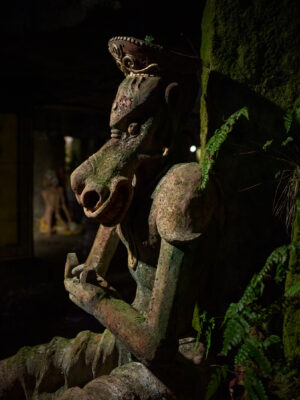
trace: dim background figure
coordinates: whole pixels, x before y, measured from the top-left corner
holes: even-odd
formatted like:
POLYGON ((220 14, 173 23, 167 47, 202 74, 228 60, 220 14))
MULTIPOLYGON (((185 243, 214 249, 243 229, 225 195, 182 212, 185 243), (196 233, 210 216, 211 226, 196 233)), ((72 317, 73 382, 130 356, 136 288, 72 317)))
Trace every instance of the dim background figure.
POLYGON ((66 204, 63 186, 59 186, 59 182, 56 173, 52 170, 48 170, 45 174, 43 182, 43 186, 42 195, 45 206, 44 216, 40 220, 40 232, 48 235, 49 236, 53 233, 61 234, 63 235, 76 234, 80 232, 82 228, 79 225, 72 221, 70 213, 66 204))

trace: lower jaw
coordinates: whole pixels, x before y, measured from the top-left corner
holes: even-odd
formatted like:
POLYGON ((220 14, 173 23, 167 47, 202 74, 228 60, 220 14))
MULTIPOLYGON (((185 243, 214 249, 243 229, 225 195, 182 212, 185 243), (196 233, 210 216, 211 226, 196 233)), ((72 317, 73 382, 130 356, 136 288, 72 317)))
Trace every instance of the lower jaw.
POLYGON ((127 197, 126 195, 126 200, 120 199, 114 207, 113 205, 106 210, 105 210, 96 217, 96 220, 101 224, 105 226, 110 227, 114 226, 120 223, 126 214, 131 203, 132 197, 132 193, 130 193, 127 197), (115 211, 115 208, 117 208, 117 211, 115 211))
POLYGON ((117 225, 122 219, 123 215, 122 214, 110 217, 106 215, 100 215, 97 219, 98 222, 104 226, 111 227, 117 225))

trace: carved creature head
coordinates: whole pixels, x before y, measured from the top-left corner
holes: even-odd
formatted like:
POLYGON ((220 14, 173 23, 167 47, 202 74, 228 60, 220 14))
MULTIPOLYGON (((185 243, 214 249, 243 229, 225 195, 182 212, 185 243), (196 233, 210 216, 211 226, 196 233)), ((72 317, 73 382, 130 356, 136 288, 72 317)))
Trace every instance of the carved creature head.
POLYGON ((111 139, 96 153, 74 171, 71 177, 71 185, 76 195, 78 202, 83 206, 86 216, 98 219, 103 225, 110 226, 118 224, 125 215, 131 203, 136 182, 138 187, 141 179, 141 170, 152 169, 157 173, 165 165, 165 161, 171 153, 184 118, 194 102, 197 87, 195 73, 199 64, 198 59, 185 56, 175 52, 165 50, 160 46, 155 45, 133 38, 118 37, 109 40, 109 50, 115 59, 118 66, 125 74, 125 78, 120 85, 112 107, 110 118, 111 139))

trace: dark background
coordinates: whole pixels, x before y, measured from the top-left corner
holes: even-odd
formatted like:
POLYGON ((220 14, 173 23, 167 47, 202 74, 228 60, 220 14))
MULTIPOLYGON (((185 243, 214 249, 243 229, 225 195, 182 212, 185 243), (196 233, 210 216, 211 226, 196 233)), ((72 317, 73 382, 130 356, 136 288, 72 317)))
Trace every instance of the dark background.
MULTIPOLYGON (((54 335, 72 337, 83 329, 102 330, 97 322, 70 302, 63 286, 63 274, 66 252, 76 251, 81 261, 86 258, 98 225, 85 219, 76 206, 69 189, 67 195, 75 219, 84 226, 84 233, 76 236, 46 238, 39 233, 38 223, 44 209, 41 195, 43 175, 48 167, 57 170, 64 165, 64 136, 69 135, 80 141, 80 155, 73 167, 97 150, 108 138, 108 125, 110 109, 117 87, 123 78, 107 49, 107 41, 114 36, 132 36, 144 39, 146 35, 152 35, 157 43, 176 48, 189 54, 199 55, 201 35, 201 17, 203 2, 192 2, 185 4, 174 2, 162 2, 79 0, 14 0, 0 4, 0 113, 12 113, 18 117, 18 178, 16 183, 7 175, 1 175, 2 189, 18 184, 18 205, 19 243, 0 255, 2 277, 0 283, 0 359, 13 354, 22 346, 48 342, 54 335)), ((114 261, 115 268, 111 278, 129 301, 134 293, 134 287, 126 272, 126 253, 120 248, 114 261)), ((187 145, 199 143, 199 116, 197 107, 191 122, 190 137, 186 139, 187 145)), ((6 226, 1 227, 0 235, 6 235, 6 226)), ((68 176, 64 176, 66 187, 68 176)))

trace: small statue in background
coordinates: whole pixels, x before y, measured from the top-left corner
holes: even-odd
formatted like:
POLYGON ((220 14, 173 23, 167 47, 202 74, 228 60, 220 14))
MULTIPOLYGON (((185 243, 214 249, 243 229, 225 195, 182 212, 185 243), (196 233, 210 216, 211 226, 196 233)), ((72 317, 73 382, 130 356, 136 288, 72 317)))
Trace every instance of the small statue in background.
POLYGON ((52 170, 47 170, 43 180, 43 188, 42 195, 45 206, 44 216, 40 220, 40 232, 49 236, 53 233, 63 235, 78 234, 82 228, 72 221, 65 199, 63 187, 59 185, 59 182, 55 172, 52 170), (63 212, 64 217, 63 217, 61 212, 63 212))

